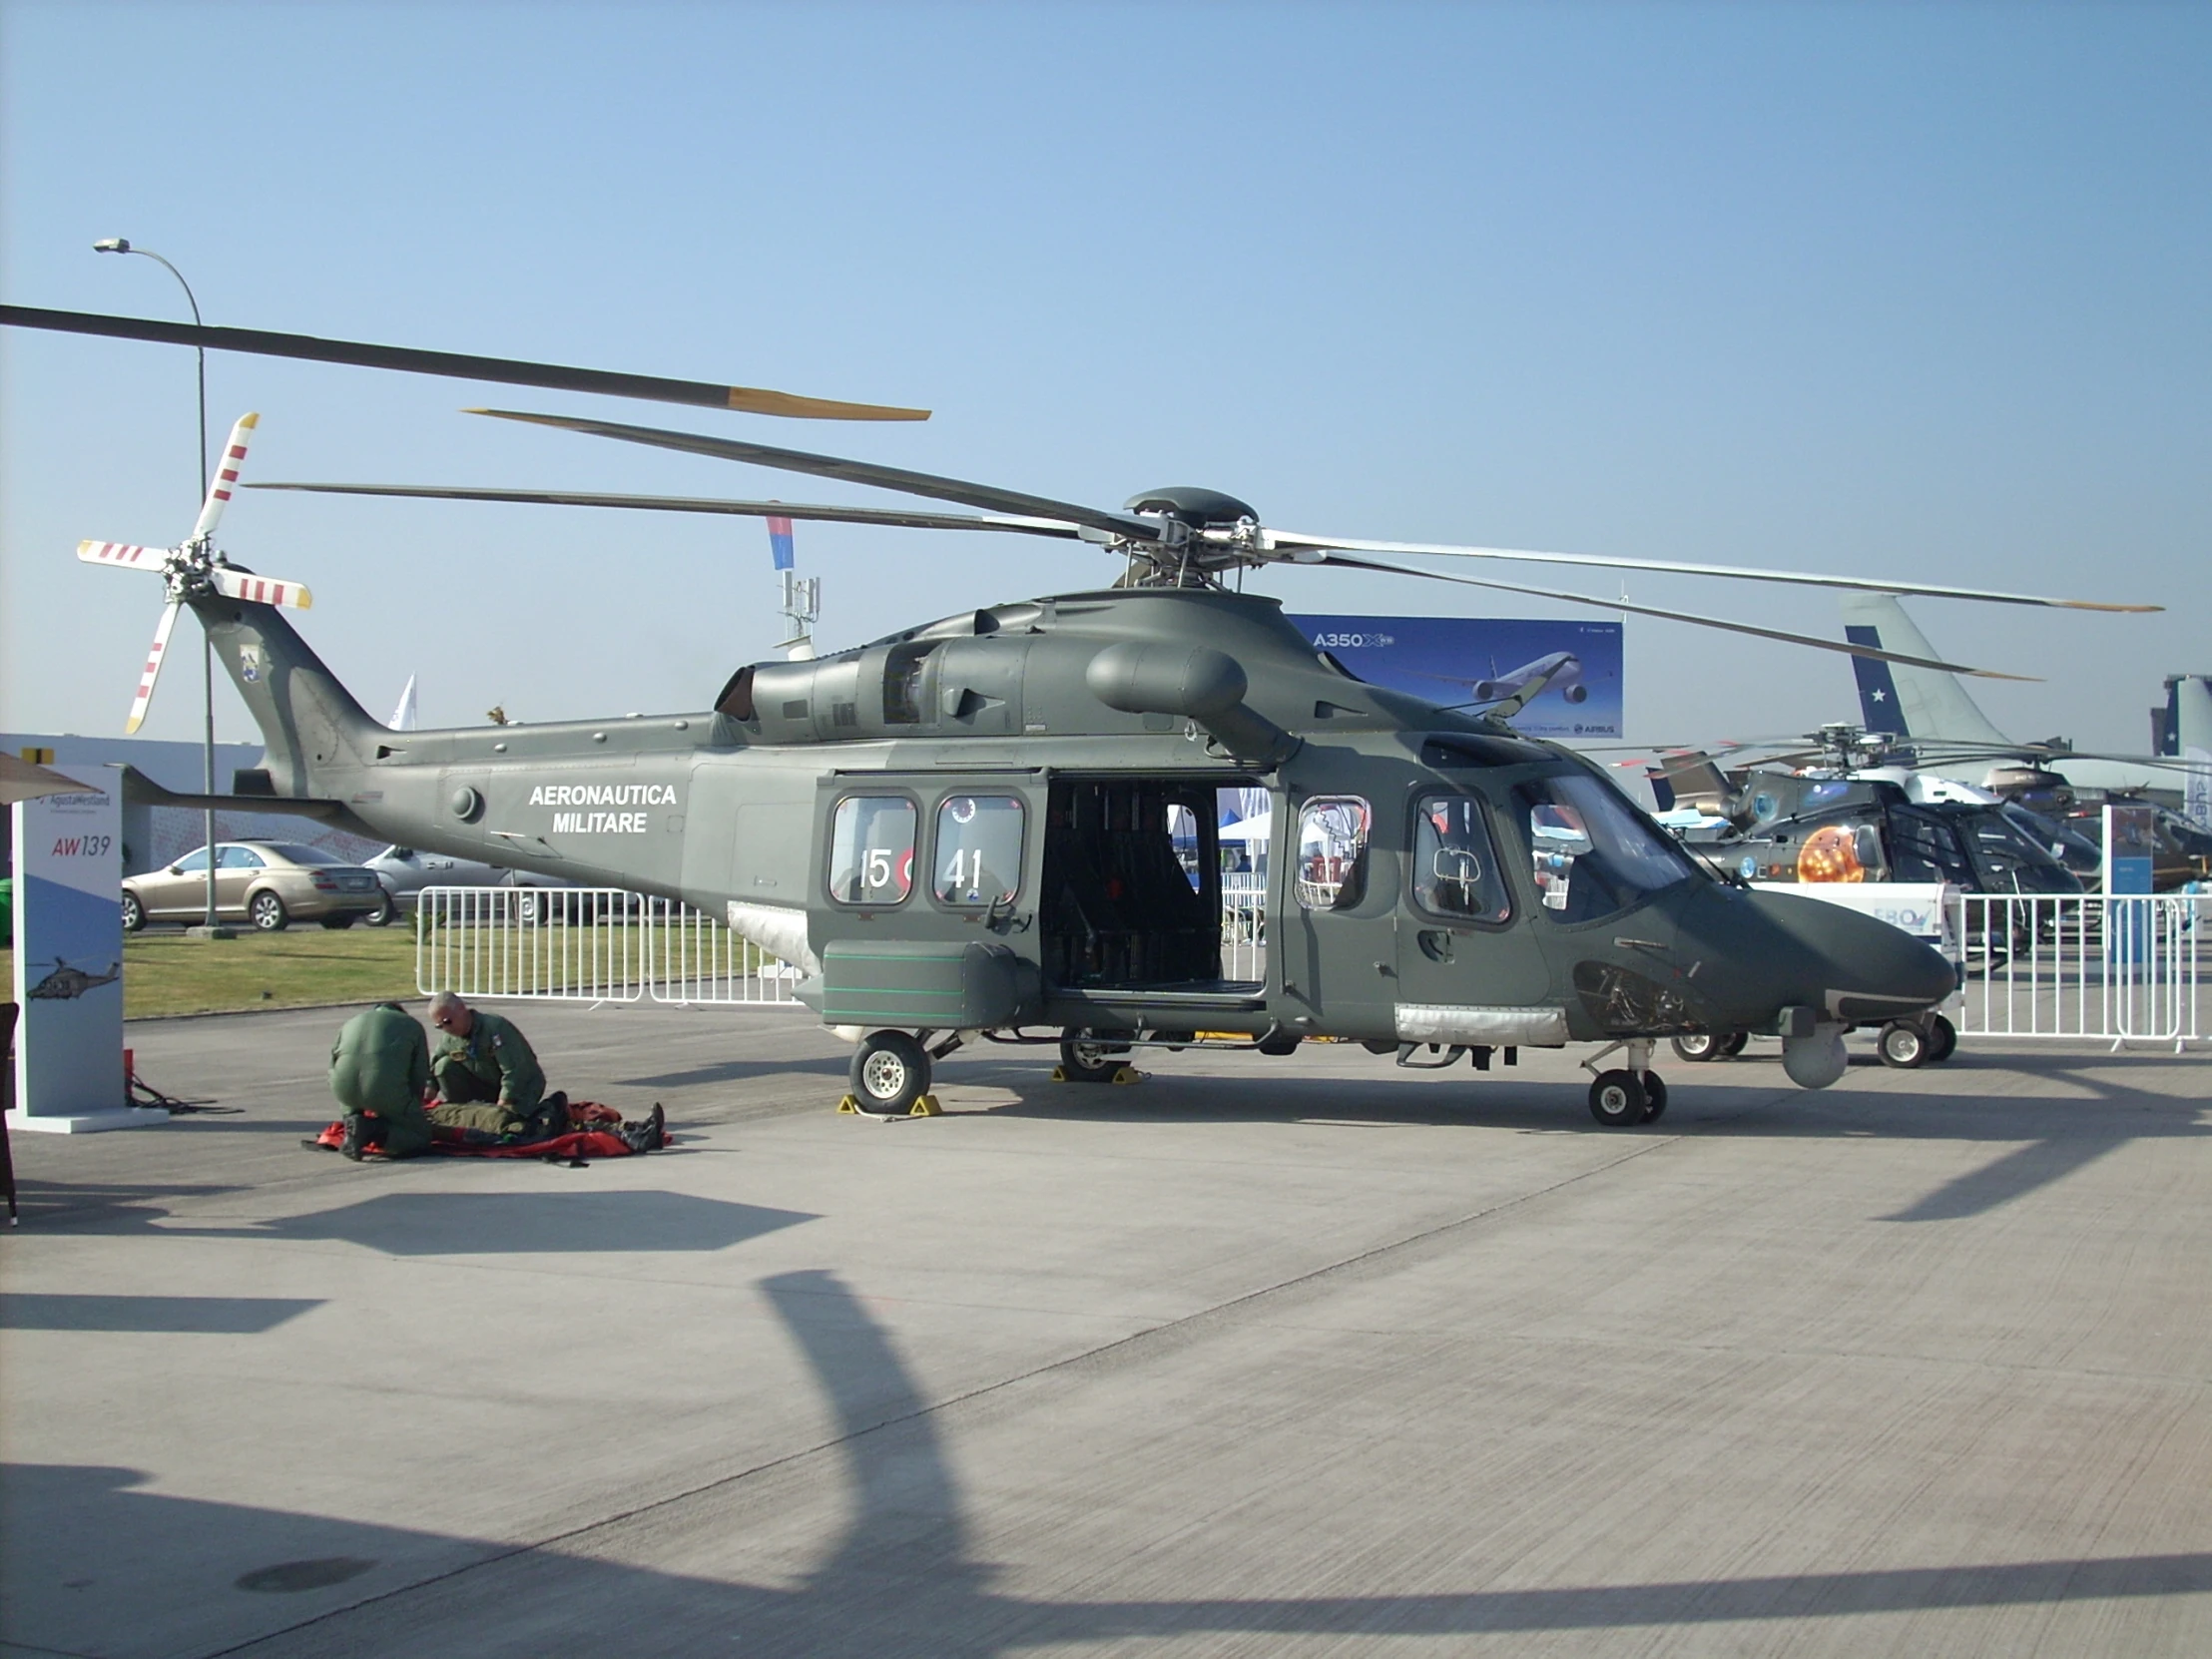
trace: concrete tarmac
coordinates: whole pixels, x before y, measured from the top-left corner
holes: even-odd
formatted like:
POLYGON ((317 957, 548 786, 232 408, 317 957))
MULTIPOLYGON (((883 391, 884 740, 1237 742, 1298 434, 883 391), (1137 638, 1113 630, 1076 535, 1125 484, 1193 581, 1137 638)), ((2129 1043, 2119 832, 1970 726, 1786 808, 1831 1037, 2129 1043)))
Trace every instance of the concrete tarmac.
POLYGON ((332 1115, 323 1076, 336 1010, 134 1023, 129 1038, 152 1082, 236 1110, 98 1138, 14 1137, 26 1219, 2 1247, 0 1653, 89 1655, 1527 1655, 2201 1654, 2212 1650, 2212 1118, 2205 1056, 1979 1045, 1919 1073, 1862 1062, 1825 1094, 1790 1087, 1773 1056, 1665 1066, 1673 1105, 1660 1123, 1624 1133, 1594 1124, 1572 1056, 1530 1054, 1516 1071, 1405 1073, 1355 1048, 1311 1045, 1297 1056, 1158 1055, 1136 1088, 1052 1085, 1049 1049, 961 1052, 938 1069, 946 1117, 881 1124, 833 1114, 849 1051, 797 1014, 514 1007, 557 1084, 635 1114, 664 1101, 680 1145, 587 1167, 447 1158, 356 1166, 297 1144, 332 1115))

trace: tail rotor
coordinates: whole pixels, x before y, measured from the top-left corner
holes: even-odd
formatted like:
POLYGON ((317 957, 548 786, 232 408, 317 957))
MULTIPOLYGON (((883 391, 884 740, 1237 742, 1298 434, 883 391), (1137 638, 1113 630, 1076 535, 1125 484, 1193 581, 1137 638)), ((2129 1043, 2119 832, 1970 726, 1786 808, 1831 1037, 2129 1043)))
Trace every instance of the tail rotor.
POLYGON ((231 564, 215 547, 212 539, 236 486, 259 415, 248 412, 236 424, 216 469, 190 539, 173 549, 88 540, 79 543, 76 556, 83 562, 115 568, 145 570, 163 577, 168 602, 159 623, 126 726, 126 734, 137 732, 145 719, 179 611, 189 600, 218 596, 248 602, 303 610, 311 607, 311 594, 301 583, 256 575, 231 564))

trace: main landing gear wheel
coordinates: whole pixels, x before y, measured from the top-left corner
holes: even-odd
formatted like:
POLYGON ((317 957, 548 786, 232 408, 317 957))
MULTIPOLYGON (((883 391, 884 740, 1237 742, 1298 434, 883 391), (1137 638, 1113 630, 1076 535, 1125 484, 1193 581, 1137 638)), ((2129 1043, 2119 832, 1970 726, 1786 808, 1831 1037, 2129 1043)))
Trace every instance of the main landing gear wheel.
POLYGON ((1670 1039, 1672 1048, 1681 1059, 1692 1062, 1707 1062, 1722 1057, 1725 1051, 1726 1037, 1725 1033, 1693 1032, 1675 1036, 1670 1039))
POLYGON ((1115 1045, 1097 1039, 1087 1032, 1071 1029, 1062 1036, 1060 1047, 1062 1073, 1068 1082, 1109 1084, 1125 1063, 1115 1045))
POLYGON ((1599 1074, 1591 1084, 1588 1098, 1590 1111, 1600 1124, 1609 1127, 1628 1127, 1644 1121, 1648 1103, 1644 1086, 1635 1073, 1625 1069, 1612 1069, 1599 1074))
POLYGON ((1658 1073, 1646 1071, 1642 1080, 1647 1101, 1640 1121, 1647 1123, 1657 1121, 1665 1111, 1668 1103, 1666 1086, 1658 1073))
POLYGON ((1914 1024, 1903 1021, 1895 1021, 1882 1027, 1878 1044, 1881 1059, 1887 1065, 1901 1069, 1918 1069, 1932 1057, 1935 1046, 1930 1034, 1914 1024))
POLYGON ((1936 1014, 1927 1022, 1931 1045, 1928 1062, 1939 1064, 1949 1060, 1956 1050, 1958 1035, 1954 1024, 1941 1014, 1936 1014))
POLYGON ((902 1031, 888 1030, 870 1033, 860 1042, 849 1067, 849 1084, 863 1109, 881 1115, 905 1115, 928 1089, 931 1068, 927 1053, 915 1038, 902 1031))
POLYGON ((1733 1058, 1742 1053, 1747 1045, 1749 1038, 1748 1032, 1739 1029, 1730 1032, 1721 1047, 1720 1054, 1721 1058, 1733 1058))

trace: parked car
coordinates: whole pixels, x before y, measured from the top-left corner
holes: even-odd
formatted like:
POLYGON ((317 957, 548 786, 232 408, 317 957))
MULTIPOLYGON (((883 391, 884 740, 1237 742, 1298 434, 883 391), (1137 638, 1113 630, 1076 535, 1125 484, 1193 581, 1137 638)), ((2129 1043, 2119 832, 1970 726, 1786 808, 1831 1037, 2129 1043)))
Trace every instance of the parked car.
MULTIPOLYGON (((378 911, 387 901, 375 872, 313 846, 295 842, 252 839, 215 844, 216 910, 220 919, 245 920, 261 931, 278 931, 294 920, 319 920, 326 928, 343 928, 378 911)), ((125 930, 138 931, 150 921, 192 921, 204 918, 210 848, 203 846, 165 868, 124 878, 121 903, 125 930)))
POLYGON ((384 925, 403 909, 412 908, 421 890, 428 886, 507 887, 554 887, 575 885, 562 879, 511 869, 477 860, 424 851, 394 843, 365 860, 365 867, 374 872, 386 895, 386 902, 367 918, 371 925, 384 925))

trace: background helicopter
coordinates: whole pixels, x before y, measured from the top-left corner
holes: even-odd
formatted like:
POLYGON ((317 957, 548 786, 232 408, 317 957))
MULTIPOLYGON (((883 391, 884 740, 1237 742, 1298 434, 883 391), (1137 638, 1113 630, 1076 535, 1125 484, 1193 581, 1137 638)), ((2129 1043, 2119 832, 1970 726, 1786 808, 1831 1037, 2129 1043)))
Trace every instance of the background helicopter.
POLYGON ((1768 754, 1730 770, 1702 751, 1682 752, 1647 766, 1646 774, 1660 807, 1659 821, 1718 872, 1730 878, 1771 882, 1896 881, 1948 883, 1969 892, 2078 894, 2096 871, 2097 849, 2065 830, 1982 790, 1917 771, 1894 754, 1887 737, 1835 724, 1804 740, 1808 747, 1768 754))
MULTIPOLYGON (((881 1112, 916 1104, 938 1059, 969 1038, 1058 1044, 1065 1076, 1103 1080, 1134 1046, 1212 1041, 1284 1053, 1308 1035, 1350 1038, 1416 1066, 1583 1039, 1627 1058, 1592 1084, 1591 1110, 1608 1125, 1646 1121, 1667 1104, 1649 1060, 1654 1040, 1684 1031, 1748 1029, 1782 1035, 1790 1075, 1817 1088, 1842 1074, 1842 1032, 1855 1022, 1921 1020, 1952 987, 1942 958, 1893 929, 1850 912, 1713 882, 1587 762, 1500 723, 1366 685, 1305 643, 1273 599, 1231 591, 1246 569, 1280 561, 1411 574, 1524 594, 1542 589, 1377 561, 1375 553, 1610 565, 1590 556, 1337 538, 1274 530, 1236 498, 1193 487, 1151 491, 1113 512, 950 478, 686 433, 542 414, 505 417, 891 488, 980 512, 414 486, 289 485, 326 491, 740 514, 1079 538, 1122 560, 1115 587, 966 611, 822 660, 752 663, 700 715, 398 734, 371 721, 243 571, 203 581, 171 569, 172 591, 198 612, 269 743, 268 766, 240 782, 260 806, 282 799, 412 844, 687 899, 810 975, 801 995, 855 1041, 853 1092, 881 1112), (1268 791, 1276 827, 1274 917, 1265 978, 1223 978, 1216 801, 1224 789, 1268 791), (1192 865, 1175 857, 1178 827, 1198 842, 1192 865)), ((1873 579, 1620 560, 1631 567, 1850 587, 1873 579)), ((2021 603, 2123 607, 1904 583, 1913 591, 2021 603)), ((1797 640, 1755 625, 1626 606, 1715 628, 1797 640)), ((1800 640, 1855 656, 1874 648, 1800 640)))

